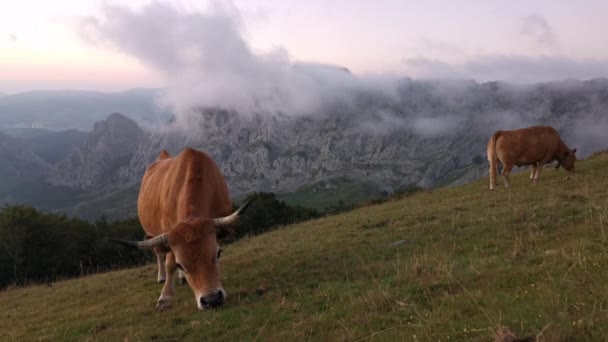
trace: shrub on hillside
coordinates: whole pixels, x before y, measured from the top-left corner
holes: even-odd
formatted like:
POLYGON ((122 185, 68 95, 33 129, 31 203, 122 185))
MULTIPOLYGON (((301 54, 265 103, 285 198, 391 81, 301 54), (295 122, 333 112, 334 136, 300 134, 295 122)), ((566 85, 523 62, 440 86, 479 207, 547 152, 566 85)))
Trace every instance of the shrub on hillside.
MULTIPOLYGON (((320 217, 321 215, 317 210, 298 206, 289 206, 283 202, 276 199, 275 193, 265 193, 261 192, 249 195, 245 200, 256 197, 256 199, 245 213, 235 229, 237 237, 249 234, 259 234, 271 230, 275 227, 292 224, 320 217)), ((235 209, 239 206, 235 205, 235 209)))
POLYGON ((127 249, 105 240, 105 236, 119 236, 127 238, 140 239, 143 233, 136 219, 120 221, 109 223, 104 217, 93 224, 80 219, 49 213, 43 213, 33 208, 25 206, 5 206, 0 209, 0 287, 13 283, 20 284, 32 281, 52 281, 58 278, 62 278, 120 266, 138 264, 151 259, 151 255, 143 251, 127 249))
MULTIPOLYGON (((12 284, 23 284, 29 282, 43 282, 120 267, 142 264, 153 260, 153 252, 127 248, 106 240, 106 236, 132 240, 142 240, 144 232, 137 218, 133 218, 110 222, 104 215, 92 223, 84 220, 51 213, 44 213, 34 208, 20 205, 0 207, 0 288, 12 284)), ((257 193, 252 195, 258 197, 238 224, 236 237, 252 234, 259 234, 277 227, 316 218, 321 216, 315 209, 289 206, 278 200, 273 193, 257 193)))

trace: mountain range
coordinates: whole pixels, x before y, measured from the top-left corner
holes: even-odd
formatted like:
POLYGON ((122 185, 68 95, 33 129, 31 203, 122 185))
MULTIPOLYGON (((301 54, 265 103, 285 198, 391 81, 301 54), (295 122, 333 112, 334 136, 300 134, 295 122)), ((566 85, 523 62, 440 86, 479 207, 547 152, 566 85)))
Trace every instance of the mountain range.
MULTIPOLYGON (((283 113, 258 113, 246 115, 219 108, 200 108, 187 118, 187 124, 179 120, 154 120, 157 124, 150 126, 150 118, 115 113, 95 123, 84 139, 73 131, 54 132, 27 138, 4 135, 0 136, 0 156, 6 161, 0 169, 0 174, 10 181, 0 187, 0 197, 4 202, 33 204, 44 209, 60 211, 92 219, 102 214, 112 217, 122 217, 134 214, 139 181, 146 167, 164 149, 174 155, 187 146, 206 151, 216 160, 227 180, 232 196, 236 198, 253 191, 271 191, 281 194, 285 200, 321 209, 340 200, 348 204, 374 197, 386 196, 401 190, 457 185, 478 178, 487 172, 485 146, 493 131, 541 124, 555 127, 569 146, 579 148, 579 158, 608 147, 608 80, 567 81, 528 85, 512 85, 499 82, 479 83, 472 81, 424 81, 404 79, 399 82, 396 97, 361 90, 346 103, 330 103, 319 112, 304 116, 290 116, 283 113), (53 145, 63 152, 51 153, 53 145)), ((0 115, 5 121, 9 117, 0 110, 0 115)), ((144 109, 155 105, 151 99, 144 109)))

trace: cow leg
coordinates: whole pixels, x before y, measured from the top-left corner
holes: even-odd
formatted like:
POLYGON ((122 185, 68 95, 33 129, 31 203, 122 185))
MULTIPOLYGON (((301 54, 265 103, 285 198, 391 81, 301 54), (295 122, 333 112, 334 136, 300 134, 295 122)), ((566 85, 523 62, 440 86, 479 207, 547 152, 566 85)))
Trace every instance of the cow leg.
POLYGON ((180 269, 178 269, 178 274, 179 284, 182 285, 186 284, 187 282, 186 278, 185 277, 185 273, 180 269))
POLYGON ((543 164, 539 164, 535 173, 532 179, 535 184, 539 179, 540 173, 543 167, 543 164))
POLYGON ((165 259, 165 263, 167 274, 167 278, 161 291, 161 294, 157 302, 157 310, 162 311, 168 309, 172 306, 175 290, 175 272, 177 268, 176 265, 174 256, 172 252, 168 252, 165 259))
POLYGON ((158 248, 154 248, 154 252, 157 258, 158 269, 157 280, 158 283, 164 283, 166 278, 165 261, 165 253, 163 252, 158 248))
POLYGON ((536 173, 535 174, 533 179, 535 183, 536 182, 539 180, 541 170, 545 167, 543 166, 549 162, 551 158, 546 158, 539 162, 536 173))
POLYGON ((509 164, 503 164, 503 168, 502 173, 504 181, 504 185, 507 189, 510 185, 509 175, 513 167, 513 165, 509 164))
POLYGON ((489 163, 489 173, 490 183, 489 190, 495 190, 496 186, 496 181, 497 167, 498 161, 496 160, 490 160, 489 163))
POLYGON ((536 176, 537 170, 538 168, 536 163, 534 164, 532 164, 531 169, 530 179, 532 180, 535 179, 535 174, 536 176))

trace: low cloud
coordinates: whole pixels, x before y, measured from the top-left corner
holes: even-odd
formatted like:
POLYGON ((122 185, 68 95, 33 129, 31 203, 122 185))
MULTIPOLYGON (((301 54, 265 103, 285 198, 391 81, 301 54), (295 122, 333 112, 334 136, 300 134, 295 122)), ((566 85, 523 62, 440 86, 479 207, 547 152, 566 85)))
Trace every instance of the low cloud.
POLYGON ((486 128, 490 128, 493 130, 508 130, 515 129, 532 126, 538 124, 538 122, 532 119, 523 116, 522 114, 509 111, 499 112, 489 113, 485 114, 482 118, 483 125, 482 127, 486 128))
POLYGON ((408 121, 404 117, 399 115, 395 112, 390 110, 377 110, 367 116, 360 119, 356 128, 358 131, 362 131, 372 135, 383 135, 394 132, 404 130, 408 128, 408 121))
POLYGON ((463 121, 464 117, 448 116, 443 117, 423 117, 415 118, 413 121, 412 129, 423 137, 431 138, 452 135, 460 123, 463 121))
POLYGON ((349 102, 355 91, 367 89, 391 89, 386 80, 375 80, 357 77, 343 67, 310 63, 294 63, 285 49, 281 47, 262 53, 254 51, 243 36, 243 29, 238 11, 233 7, 214 3, 204 12, 189 13, 166 4, 155 2, 147 5, 139 12, 125 7, 108 5, 104 6, 101 17, 89 17, 82 20, 80 32, 84 39, 95 44, 109 46, 135 58, 158 71, 163 75, 167 83, 167 91, 161 103, 173 109, 179 119, 190 116, 195 108, 219 107, 235 111, 243 115, 262 114, 298 116, 318 113, 328 103, 339 101, 349 102), (379 82, 386 85, 377 88, 379 82))
MULTIPOLYGON (((348 115, 354 118, 356 128, 371 134, 383 134, 399 131, 408 131, 425 138, 436 138, 452 134, 469 121, 484 134, 496 129, 520 128, 548 120, 540 112, 530 116, 521 108, 508 108, 528 103, 520 99, 529 91, 523 86, 482 84, 462 79, 474 79, 482 82, 499 80, 518 83, 531 83, 571 78, 584 79, 608 76, 608 60, 579 60, 550 56, 536 57, 509 55, 488 55, 472 58, 460 63, 449 63, 439 59, 419 58, 406 60, 407 72, 416 78, 437 79, 442 81, 419 81, 393 76, 379 77, 357 76, 342 66, 295 62, 283 47, 264 52, 254 51, 244 37, 242 19, 234 6, 214 3, 204 12, 187 12, 164 3, 154 2, 137 11, 122 6, 104 5, 101 16, 83 18, 80 27, 81 36, 91 43, 115 49, 136 59, 159 72, 165 79, 167 85, 160 104, 170 108, 182 125, 192 127, 192 120, 199 120, 202 108, 223 108, 246 116, 269 115, 285 117, 348 115)), ((556 44, 556 38, 551 28, 542 17, 533 15, 524 20, 522 33, 530 36, 540 44, 556 44)), ((440 54, 452 48, 429 42, 440 54)))
POLYGON ((608 119, 584 119, 582 120, 578 120, 570 131, 571 132, 569 138, 566 142, 569 148, 577 148, 577 155, 583 157, 597 151, 598 147, 608 148, 608 127, 608 119))

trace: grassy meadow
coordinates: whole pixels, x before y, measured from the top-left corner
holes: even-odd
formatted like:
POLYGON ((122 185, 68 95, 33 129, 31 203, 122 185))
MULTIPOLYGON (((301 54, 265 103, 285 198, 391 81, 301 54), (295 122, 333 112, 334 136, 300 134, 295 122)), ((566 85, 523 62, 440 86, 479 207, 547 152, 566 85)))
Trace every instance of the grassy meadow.
POLYGON ((370 182, 364 182, 349 180, 344 178, 340 178, 331 181, 318 183, 301 187, 295 192, 279 194, 278 199, 289 205, 296 206, 302 206, 323 211, 329 208, 341 205, 350 207, 374 198, 383 198, 387 196, 377 186, 370 182), (328 188, 324 185, 330 185, 328 188))
POLYGON ((540 184, 532 184, 527 173, 512 175, 512 188, 488 192, 488 178, 459 187, 422 191, 407 197, 337 215, 282 228, 256 237, 246 238, 226 247, 222 258, 224 287, 228 293, 228 300, 222 308, 210 311, 198 311, 189 286, 178 286, 174 308, 158 313, 155 306, 160 290, 154 265, 22 288, 11 288, 0 293, 0 328, 3 340, 24 341, 84 340, 89 341, 170 341, 174 340, 287 341, 297 340, 364 341, 510 341, 527 338, 543 341, 601 341, 608 337, 608 155, 604 154, 579 162, 575 174, 549 168, 542 171, 540 184))

